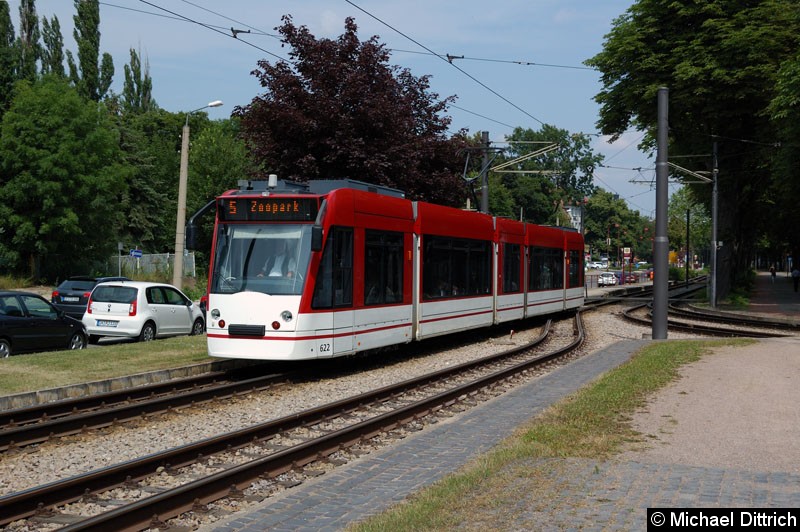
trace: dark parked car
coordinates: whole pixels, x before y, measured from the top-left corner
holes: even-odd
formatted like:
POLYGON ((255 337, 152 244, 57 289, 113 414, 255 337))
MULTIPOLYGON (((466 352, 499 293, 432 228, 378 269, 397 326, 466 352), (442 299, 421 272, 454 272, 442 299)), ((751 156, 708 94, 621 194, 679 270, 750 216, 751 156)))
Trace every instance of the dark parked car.
POLYGON ((89 297, 92 291, 97 284, 110 281, 129 280, 127 277, 102 277, 74 276, 64 281, 52 292, 51 301, 56 308, 64 312, 68 315, 80 321, 86 309, 89 297))
POLYGON ((34 293, 10 291, 0 291, 0 358, 6 358, 16 353, 62 349, 84 349, 87 344, 87 336, 83 324, 60 311, 42 297, 34 293))

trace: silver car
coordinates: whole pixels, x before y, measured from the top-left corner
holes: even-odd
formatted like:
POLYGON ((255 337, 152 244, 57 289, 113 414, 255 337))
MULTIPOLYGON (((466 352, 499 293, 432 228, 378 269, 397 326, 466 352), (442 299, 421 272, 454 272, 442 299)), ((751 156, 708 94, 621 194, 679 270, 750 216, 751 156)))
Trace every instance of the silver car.
POLYGON ((167 336, 201 334, 204 330, 204 320, 202 310, 177 288, 168 284, 133 281, 116 281, 97 285, 92 292, 82 321, 89 336, 89 343, 96 343, 102 337, 120 337, 137 338, 143 342, 167 336))
POLYGON ((614 273, 610 272, 604 272, 599 275, 597 280, 598 286, 613 286, 617 285, 617 277, 614 273))

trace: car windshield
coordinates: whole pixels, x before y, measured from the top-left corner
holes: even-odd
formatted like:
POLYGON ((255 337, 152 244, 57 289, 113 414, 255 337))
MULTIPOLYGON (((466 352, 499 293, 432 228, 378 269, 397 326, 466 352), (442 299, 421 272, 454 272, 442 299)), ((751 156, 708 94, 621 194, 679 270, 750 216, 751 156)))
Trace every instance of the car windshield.
POLYGON ((228 294, 243 291, 255 291, 273 295, 301 294, 310 257, 311 224, 221 224, 218 229, 216 249, 212 273, 211 292, 228 294))

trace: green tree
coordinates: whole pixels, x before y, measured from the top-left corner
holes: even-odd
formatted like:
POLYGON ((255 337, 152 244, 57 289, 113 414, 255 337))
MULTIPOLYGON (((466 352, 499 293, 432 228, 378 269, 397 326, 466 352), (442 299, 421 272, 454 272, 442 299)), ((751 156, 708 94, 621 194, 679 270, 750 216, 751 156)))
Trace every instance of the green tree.
POLYGON ((631 211, 624 200, 609 192, 598 188, 593 195, 589 197, 584 209, 585 223, 585 242, 590 248, 593 257, 607 255, 612 262, 619 262, 622 258, 622 250, 627 247, 631 249, 636 260, 652 261, 652 246, 654 234, 654 226, 652 220, 642 216, 636 211, 631 211))
MULTIPOLYGON (((202 130, 192 135, 187 192, 187 219, 209 202, 227 190, 237 188, 239 180, 248 179, 252 172, 252 164, 244 142, 239 135, 240 125, 237 118, 209 122, 202 130)), ((215 217, 211 214, 197 220, 199 226, 196 263, 202 272, 208 264, 208 254, 211 248, 211 240, 215 217)))
POLYGON ((2 0, 0 3, 0 119, 10 104, 13 91, 13 86, 17 78, 17 53, 15 45, 15 34, 13 25, 11 20, 8 1, 2 0))
POLYGON ((157 109, 144 113, 115 114, 120 132, 120 144, 122 151, 122 159, 131 170, 126 179, 127 186, 120 200, 120 209, 126 216, 116 228, 118 240, 132 247, 136 246, 148 252, 165 252, 174 250, 175 211, 164 206, 177 205, 177 180, 179 163, 181 116, 157 109))
POLYGON ((63 37, 62 35, 58 18, 54 15, 51 22, 46 17, 42 17, 42 39, 44 43, 42 50, 41 67, 41 71, 43 75, 51 74, 65 78, 63 37))
POLYGON ((20 20, 19 37, 16 44, 18 49, 17 55, 19 63, 17 71, 19 79, 27 79, 33 81, 37 75, 37 62, 41 55, 40 34, 38 17, 36 13, 35 0, 21 0, 19 7, 19 16, 20 20))
POLYGON ((560 218, 564 204, 575 204, 594 192, 593 179, 593 168, 604 159, 590 149, 590 139, 585 134, 571 135, 568 131, 545 124, 539 131, 518 128, 506 139, 509 143, 508 155, 494 163, 494 167, 507 163, 502 169, 502 182, 515 200, 514 212, 524 211, 524 217, 537 223, 556 223, 560 218), (516 163, 512 161, 526 156, 532 156, 516 163))
MULTIPOLYGON (((796 15, 797 3, 789 0, 769 0, 745 3, 729 0, 698 2, 683 0, 666 3, 656 0, 639 0, 615 21, 601 52, 586 62, 600 71, 603 87, 595 99, 601 105, 599 130, 616 137, 631 127, 648 131, 645 146, 653 147, 657 122, 657 92, 660 87, 669 87, 670 155, 706 154, 693 160, 682 160, 696 169, 712 170, 711 149, 716 140, 719 152, 719 239, 726 244, 720 251, 718 265, 718 295, 724 298, 732 285, 745 282, 760 224, 765 220, 763 195, 771 188, 770 162, 775 156, 776 129, 766 110, 776 94, 777 76, 786 61, 793 60, 800 43, 800 19, 796 15)), ((705 203, 710 204, 710 186, 693 185, 705 203)))
POLYGON ((46 77, 36 82, 19 81, 12 105, 4 115, 0 133, 0 260, 7 269, 26 273, 34 279, 86 272, 92 261, 106 258, 115 248, 114 230, 120 217, 119 198, 125 187, 126 170, 120 165, 119 138, 103 105, 83 100, 65 80, 55 77, 46 77))
POLYGON ((451 205, 462 205, 465 190, 460 178, 463 162, 458 150, 467 143, 464 135, 446 136, 450 119, 442 115, 451 99, 439 100, 437 94, 431 93, 428 76, 415 77, 408 70, 388 65, 389 53, 376 37, 360 42, 354 19, 345 19, 345 33, 335 40, 315 38, 305 26, 296 27, 288 15, 278 30, 288 48, 292 63, 260 61, 255 74, 266 91, 246 106, 235 108, 234 115, 242 118, 242 133, 259 168, 293 180, 349 178, 402 189, 409 197, 451 205))
POLYGON ((143 68, 142 66, 140 56, 132 47, 130 51, 131 63, 124 66, 125 80, 122 93, 123 107, 125 112, 139 113, 149 111, 158 107, 152 96, 152 79, 149 74, 149 64, 146 60, 143 68))
POLYGON ((788 253, 793 257, 800 257, 800 233, 797 229, 800 225, 800 210, 797 206, 800 195, 800 183, 797 176, 800 171, 800 146, 796 141, 800 136, 800 61, 800 52, 794 58, 783 63, 778 73, 775 96, 769 107, 770 116, 778 129, 780 137, 786 141, 775 157, 772 169, 776 177, 764 199, 764 210, 768 213, 762 228, 762 245, 768 256, 770 262, 781 262, 788 253))
POLYGON ((113 61, 111 55, 107 53, 102 54, 102 61, 98 64, 101 34, 99 30, 100 22, 99 0, 74 0, 76 13, 73 17, 75 26, 73 34, 78 47, 78 65, 75 61, 71 51, 66 50, 70 74, 70 78, 82 96, 93 101, 100 101, 107 93, 113 80, 114 70, 113 61))
POLYGON ((695 198, 691 188, 684 186, 670 197, 668 209, 668 237, 671 250, 681 251, 686 249, 687 231, 687 210, 689 215, 689 250, 691 254, 702 257, 702 262, 708 264, 710 259, 711 218, 705 204, 695 198))

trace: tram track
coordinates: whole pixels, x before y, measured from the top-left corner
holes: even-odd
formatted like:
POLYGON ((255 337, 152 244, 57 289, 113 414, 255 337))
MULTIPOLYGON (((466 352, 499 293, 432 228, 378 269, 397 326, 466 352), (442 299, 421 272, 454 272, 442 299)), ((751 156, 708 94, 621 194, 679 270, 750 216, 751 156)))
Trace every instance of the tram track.
MULTIPOLYGON (((170 412, 189 406, 194 406, 259 391, 264 391, 304 379, 302 371, 267 372, 276 366, 263 364, 250 368, 222 371, 172 381, 82 397, 0 412, 0 452, 12 452, 26 447, 69 435, 84 433, 90 430, 111 426, 170 412), (247 378, 255 371, 266 374, 247 378)), ((642 286, 620 296, 587 304, 586 309, 596 308, 605 304, 644 297, 650 293, 652 287, 642 286)), ((327 365, 323 363, 316 368, 324 371, 327 365)))
MULTIPOLYGON (((282 387, 315 379, 318 374, 333 375, 368 369, 372 365, 384 363, 394 358, 385 354, 378 361, 360 357, 344 360, 324 360, 312 365, 265 363, 160 383, 109 392, 0 412, 0 452, 16 452, 22 449, 70 435, 83 434, 106 427, 116 426, 136 420, 145 420, 160 414, 176 412, 185 407, 194 407, 256 392, 275 392, 282 387)), ((464 341, 453 338, 448 341, 440 338, 424 344, 409 346, 408 356, 413 357, 427 350, 437 350, 441 344, 458 345, 464 341)))
MULTIPOLYGON (((403 426, 421 423, 426 416, 478 400, 481 393, 493 394, 492 388, 576 349, 584 340, 581 320, 577 315, 574 338, 566 345, 543 354, 530 355, 532 349, 540 348, 547 334, 523 346, 327 405, 222 436, 206 440, 0 498, 0 524, 38 515, 35 519, 70 521, 72 509, 68 507, 48 517, 46 509, 60 507, 71 502, 95 500, 103 503, 103 491, 137 484, 132 490, 151 496, 70 525, 63 530, 137 530, 149 526, 154 514, 161 519, 179 514, 191 506, 202 506, 213 500, 230 495, 232 485, 239 491, 259 479, 274 479, 288 471, 301 469, 333 457, 344 449, 403 426), (228 463, 228 467, 169 490, 151 494, 157 488, 146 483, 148 478, 189 467, 201 454, 206 462, 222 452, 249 456, 247 463, 237 463, 233 456, 212 459, 228 463)), ((113 499, 124 497, 115 492, 113 499)))
MULTIPOLYGON (((774 323, 766 322, 762 320, 751 320, 744 318, 726 321, 714 316, 707 316, 699 312, 695 312, 690 315, 684 312, 676 311, 674 305, 668 311, 670 316, 676 316, 690 317, 696 321, 682 321, 668 318, 667 323, 668 330, 685 332, 716 337, 770 338, 785 337, 789 335, 763 329, 770 329, 781 328, 774 323), (708 326, 707 321, 722 323, 730 326, 708 326)), ((627 320, 641 325, 652 326, 652 316, 647 303, 625 309, 622 314, 627 320)))
POLYGON ((0 412, 0 451, 6 451, 64 436, 170 411, 185 406, 194 405, 270 388, 287 383, 289 377, 288 373, 268 374, 246 379, 237 378, 243 374, 238 369, 231 372, 216 372, 200 376, 73 399, 0 412))

